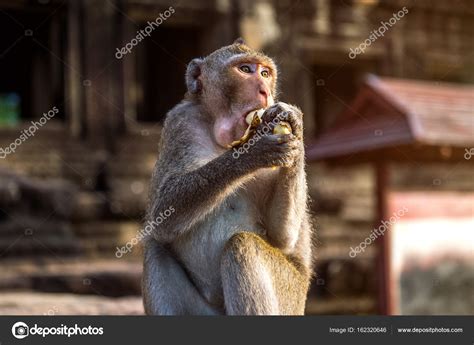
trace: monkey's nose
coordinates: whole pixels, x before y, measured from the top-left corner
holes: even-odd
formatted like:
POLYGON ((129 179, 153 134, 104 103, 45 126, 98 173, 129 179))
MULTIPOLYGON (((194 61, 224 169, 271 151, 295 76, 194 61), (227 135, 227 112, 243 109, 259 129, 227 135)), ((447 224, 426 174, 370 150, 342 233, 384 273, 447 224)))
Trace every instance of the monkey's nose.
POLYGON ((267 106, 268 98, 268 92, 262 89, 260 89, 259 94, 263 96, 264 100, 265 106, 267 106))

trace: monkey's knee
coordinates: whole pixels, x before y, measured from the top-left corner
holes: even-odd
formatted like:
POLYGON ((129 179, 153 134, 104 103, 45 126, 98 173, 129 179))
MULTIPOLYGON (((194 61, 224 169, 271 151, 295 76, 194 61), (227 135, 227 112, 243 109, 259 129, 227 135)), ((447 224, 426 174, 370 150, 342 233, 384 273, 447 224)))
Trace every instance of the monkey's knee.
POLYGON ((228 241, 224 249, 223 261, 222 262, 224 265, 226 260, 232 260, 245 265, 255 263, 256 260, 261 261, 271 261, 277 259, 281 259, 286 260, 285 257, 281 251, 267 243, 263 238, 256 234, 249 232, 241 232, 233 235, 228 241))
POLYGON ((260 314, 273 315, 277 314, 296 315, 303 314, 307 288, 307 280, 286 257, 281 251, 267 243, 264 239, 253 233, 244 232, 233 235, 226 245, 221 263, 221 272, 224 290, 224 294, 227 311, 233 314, 260 314))
POLYGON ((274 315, 279 314, 279 304, 272 273, 265 256, 265 247, 268 246, 262 238, 252 233, 243 232, 235 235, 230 239, 226 245, 222 258, 221 265, 221 273, 223 285, 226 313, 232 315, 274 315))
POLYGON ((249 270, 257 255, 257 247, 256 243, 259 239, 256 238, 259 236, 246 232, 242 232, 234 235, 229 239, 224 248, 221 260, 221 270, 223 275, 228 275, 232 274, 231 272, 238 270, 240 271, 249 270))
POLYGON ((233 263, 239 266, 246 267, 252 266, 257 261, 264 260, 266 256, 266 251, 271 251, 272 247, 268 244, 259 236, 253 233, 247 232, 240 232, 232 236, 225 245, 221 262, 221 266, 225 267, 233 263))

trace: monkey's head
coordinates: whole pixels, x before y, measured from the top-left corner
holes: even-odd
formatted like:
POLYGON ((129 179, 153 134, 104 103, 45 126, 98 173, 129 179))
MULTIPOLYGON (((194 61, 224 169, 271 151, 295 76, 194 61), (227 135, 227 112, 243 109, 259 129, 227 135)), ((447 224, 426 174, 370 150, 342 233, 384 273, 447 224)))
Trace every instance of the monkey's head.
POLYGON ((186 75, 186 81, 188 92, 186 97, 201 105, 206 115, 210 116, 213 124, 213 134, 218 145, 225 147, 242 136, 248 126, 245 119, 248 114, 255 110, 268 107, 272 105, 276 96, 277 69, 272 59, 261 53, 250 49, 240 38, 231 45, 220 48, 204 58, 193 59, 188 65, 186 75))

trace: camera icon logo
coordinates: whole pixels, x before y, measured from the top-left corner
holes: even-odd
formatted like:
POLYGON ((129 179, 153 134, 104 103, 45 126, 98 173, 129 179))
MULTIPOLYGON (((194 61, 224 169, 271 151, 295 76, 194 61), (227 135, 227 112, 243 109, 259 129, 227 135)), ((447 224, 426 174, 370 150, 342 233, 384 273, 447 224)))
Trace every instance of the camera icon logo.
POLYGON ((22 339, 28 336, 29 334, 29 327, 23 322, 16 322, 12 327, 12 333, 14 337, 18 339, 22 339))

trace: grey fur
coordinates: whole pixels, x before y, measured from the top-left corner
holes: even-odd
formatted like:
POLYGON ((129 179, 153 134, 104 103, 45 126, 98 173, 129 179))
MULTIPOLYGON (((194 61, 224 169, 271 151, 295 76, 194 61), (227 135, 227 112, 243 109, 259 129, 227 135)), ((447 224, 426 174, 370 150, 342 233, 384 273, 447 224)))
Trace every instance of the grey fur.
POLYGON ((232 156, 232 151, 217 146, 212 137, 213 116, 200 103, 199 98, 190 95, 168 113, 162 132, 160 153, 151 182, 150 203, 147 218, 151 220, 172 205, 176 211, 160 225, 154 228, 153 236, 146 239, 144 264, 143 287, 144 304, 147 314, 172 315, 192 314, 197 315, 228 314, 303 314, 311 272, 311 227, 307 212, 307 196, 302 135, 302 113, 298 108, 280 102, 268 109, 263 117, 268 121, 284 111, 293 129, 293 134, 282 136, 270 135, 261 137, 248 151, 237 159, 232 156))

